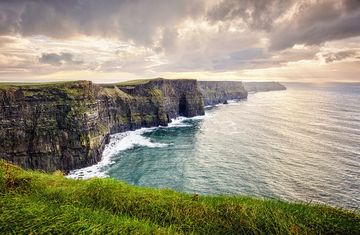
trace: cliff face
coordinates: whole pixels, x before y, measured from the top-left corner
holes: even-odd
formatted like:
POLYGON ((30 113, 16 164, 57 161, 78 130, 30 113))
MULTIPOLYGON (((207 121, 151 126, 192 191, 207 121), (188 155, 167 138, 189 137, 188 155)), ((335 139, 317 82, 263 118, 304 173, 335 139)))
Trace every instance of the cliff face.
POLYGON ((65 170, 95 163, 100 160, 102 150, 108 138, 107 128, 97 115, 97 110, 99 106, 99 88, 93 85, 89 82, 78 82, 58 85, 47 85, 16 87, 11 87, 4 89, 0 89, 0 156, 10 161, 27 168, 35 168, 50 171, 57 169, 65 170))
MULTIPOLYGON (((96 85, 86 81, 53 84, 23 85, 0 85, 0 157, 26 168, 41 169, 47 171, 53 171, 58 169, 66 171, 91 165, 101 160, 101 156, 110 134, 146 127, 166 125, 174 118, 178 116, 191 117, 204 114, 204 105, 212 105, 224 102, 231 99, 240 99, 248 97, 242 82, 220 82, 188 80, 175 80, 155 79, 151 80, 130 81, 126 83, 103 85, 96 85)), ((259 91, 279 89, 285 88, 281 85, 276 83, 246 83, 245 88, 249 91, 259 91)))
POLYGON ((199 81, 199 87, 203 95, 204 101, 204 105, 212 105, 226 102, 227 100, 242 99, 247 97, 248 93, 245 89, 242 82, 226 81, 199 81))
POLYGON ((189 117, 204 114, 202 96, 195 80, 167 80, 159 79, 133 86, 114 85, 104 86, 95 85, 90 82, 75 82, 49 85, 25 86, 12 86, 0 88, 0 157, 26 168, 33 168, 51 171, 58 169, 66 171, 94 164, 100 160, 103 149, 109 138, 109 134, 144 127, 167 125, 170 119, 180 115, 189 117))
POLYGON ((277 82, 244 82, 244 88, 249 92, 258 92, 271 91, 282 90, 286 90, 286 87, 281 84, 277 82))

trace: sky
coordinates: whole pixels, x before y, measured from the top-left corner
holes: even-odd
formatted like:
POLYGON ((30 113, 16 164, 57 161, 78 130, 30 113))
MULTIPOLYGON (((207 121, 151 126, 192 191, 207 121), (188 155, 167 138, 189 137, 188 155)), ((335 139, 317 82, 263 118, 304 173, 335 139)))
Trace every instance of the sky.
POLYGON ((187 0, 0 0, 0 81, 48 81, 71 80, 91 80, 97 82, 110 82, 134 79, 162 77, 167 78, 192 78, 206 80, 247 80, 262 81, 266 80, 296 82, 360 82, 360 0, 187 0))

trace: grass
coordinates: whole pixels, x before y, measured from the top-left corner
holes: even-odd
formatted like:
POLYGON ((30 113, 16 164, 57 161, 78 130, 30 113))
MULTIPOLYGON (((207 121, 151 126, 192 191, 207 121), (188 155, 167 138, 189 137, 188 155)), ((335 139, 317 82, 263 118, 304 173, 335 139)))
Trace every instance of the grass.
POLYGON ((120 87, 127 86, 135 86, 145 84, 151 82, 149 81, 161 80, 165 80, 162 78, 156 78, 152 79, 143 79, 131 80, 117 83, 113 84, 120 87))
MULTIPOLYGON (((85 95, 84 85, 90 83, 87 81, 82 81, 72 81, 50 82, 28 83, 0 83, 0 91, 5 90, 13 89, 22 91, 25 97, 40 96, 46 98, 60 99, 65 98, 58 94, 54 94, 54 92, 60 92, 65 95, 67 99, 72 99, 72 100, 76 99, 85 95)), ((89 100, 95 97, 88 96, 89 100)), ((91 95, 91 93, 88 94, 91 95)))
POLYGON ((31 82, 27 83, 21 82, 0 82, 0 88, 6 89, 9 88, 17 87, 30 88, 38 88, 51 87, 67 85, 79 82, 82 82, 80 81, 60 81, 56 82, 31 82))
POLYGON ((312 205, 297 203, 290 203, 276 200, 262 199, 240 196, 233 197, 227 196, 199 196, 180 193, 170 190, 151 189, 132 186, 112 179, 73 180, 64 178, 59 172, 52 175, 34 171, 24 170, 18 167, 0 161, 0 234, 55 234, 59 233, 72 234, 126 234, 130 233, 139 234, 305 234, 359 234, 360 228, 360 218, 359 213, 320 205, 312 205))

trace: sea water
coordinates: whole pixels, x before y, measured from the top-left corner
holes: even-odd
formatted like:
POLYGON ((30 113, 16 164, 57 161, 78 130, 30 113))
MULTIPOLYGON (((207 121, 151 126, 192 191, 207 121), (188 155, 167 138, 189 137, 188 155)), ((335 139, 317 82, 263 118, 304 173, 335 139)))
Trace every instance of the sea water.
POLYGON ((169 188, 183 192, 215 195, 224 194, 279 198, 284 200, 323 203, 353 209, 360 209, 360 85, 352 84, 286 84, 288 90, 249 94, 248 99, 224 105, 206 108, 206 115, 202 117, 176 119, 168 127, 146 128, 113 135, 111 141, 104 151, 103 160, 97 165, 71 172, 70 177, 76 178, 103 177, 112 177, 136 185, 158 188, 169 188))

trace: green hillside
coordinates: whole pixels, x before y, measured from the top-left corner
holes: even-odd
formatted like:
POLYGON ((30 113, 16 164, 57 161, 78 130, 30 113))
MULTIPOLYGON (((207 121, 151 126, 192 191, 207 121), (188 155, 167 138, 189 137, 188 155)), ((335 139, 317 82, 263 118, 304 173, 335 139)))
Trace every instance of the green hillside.
POLYGON ((52 175, 34 171, 26 171, 18 167, 0 161, 0 234, 115 234, 124 233, 147 234, 252 234, 359 234, 360 228, 360 217, 358 213, 325 206, 294 203, 289 203, 281 201, 240 196, 235 197, 225 196, 210 197, 210 196, 184 194, 169 190, 150 189, 132 186, 112 179, 73 180, 64 178, 60 171, 52 175))

